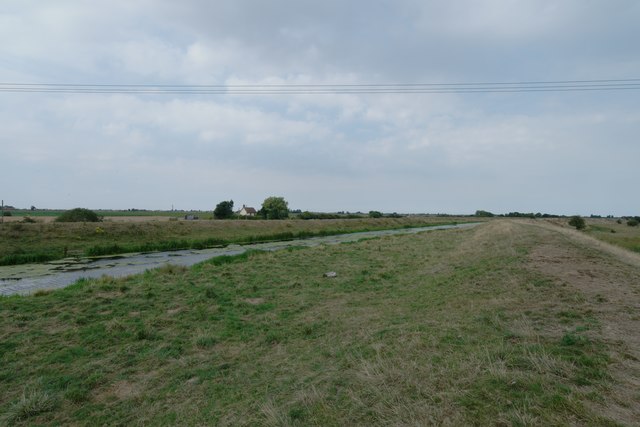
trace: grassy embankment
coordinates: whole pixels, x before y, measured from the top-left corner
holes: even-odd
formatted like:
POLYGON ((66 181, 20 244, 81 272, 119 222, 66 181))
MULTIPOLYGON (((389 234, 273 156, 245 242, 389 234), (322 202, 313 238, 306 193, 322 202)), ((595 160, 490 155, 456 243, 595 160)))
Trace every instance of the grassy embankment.
POLYGON ((200 249, 219 245, 299 238, 359 231, 450 223, 455 222, 456 218, 411 217, 403 218, 316 220, 286 220, 282 221, 242 220, 216 221, 209 220, 195 221, 165 221, 78 223, 8 223, 0 225, 0 265, 10 265, 59 259, 69 256, 96 256, 149 251, 187 249, 200 249))
MULTIPOLYGON (((636 226, 634 227, 628 226, 626 220, 621 220, 618 224, 618 219, 606 218, 585 218, 586 227, 583 232, 593 237, 608 243, 636 252, 640 252, 640 227, 636 226)), ((568 219, 553 219, 545 221, 567 228, 574 228, 568 225, 568 219)))
POLYGON ((640 227, 636 226, 634 227, 628 226, 624 220, 619 224, 614 219, 586 219, 587 226, 586 230, 587 234, 609 243, 640 253, 640 227))
MULTIPOLYGON (((128 278, 84 281, 65 289, 35 296, 0 298, 0 413, 8 424, 295 425, 617 425, 619 412, 605 412, 616 384, 609 369, 619 358, 625 344, 604 337, 607 302, 539 270, 531 261, 533 252, 548 255, 547 245, 565 250, 590 264, 610 268, 637 284, 639 272, 613 262, 593 264, 594 254, 569 243, 557 234, 524 225, 495 221, 474 229, 430 232, 409 236, 387 237, 350 244, 215 259, 189 269, 168 267, 128 278), (329 269, 339 273, 335 279, 322 278, 329 269)), ((632 409, 637 396, 625 403, 632 409)))

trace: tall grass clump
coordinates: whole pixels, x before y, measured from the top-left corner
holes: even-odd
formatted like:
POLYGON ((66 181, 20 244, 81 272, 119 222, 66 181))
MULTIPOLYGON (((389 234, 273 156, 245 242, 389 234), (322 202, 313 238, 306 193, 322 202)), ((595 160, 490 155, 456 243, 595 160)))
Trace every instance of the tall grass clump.
POLYGON ((14 253, 1 257, 0 258, 0 266, 17 265, 29 263, 41 263, 50 261, 55 260, 61 258, 61 254, 43 253, 14 253))
POLYGON ((231 242, 222 239, 214 238, 208 238, 197 240, 168 240, 157 242, 150 242, 142 244, 124 245, 115 244, 103 245, 95 245, 86 249, 85 254, 90 257, 112 255, 127 253, 149 252, 160 251, 170 251, 194 249, 203 249, 220 246, 225 246, 231 242))
POLYGON ((4 416, 0 420, 1 425, 3 420, 8 425, 12 425, 18 422, 40 414, 51 411, 56 407, 57 402, 56 398, 48 393, 38 390, 25 390, 19 400, 13 404, 4 416))

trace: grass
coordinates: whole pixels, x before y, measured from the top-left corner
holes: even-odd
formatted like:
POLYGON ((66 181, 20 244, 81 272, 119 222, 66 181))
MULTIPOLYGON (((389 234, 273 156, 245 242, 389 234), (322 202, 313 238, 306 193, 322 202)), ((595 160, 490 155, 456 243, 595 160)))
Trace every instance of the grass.
POLYGON ((528 253, 539 238, 524 226, 515 233, 483 233, 482 229, 441 231, 373 239, 351 244, 217 258, 189 269, 171 266, 123 279, 82 280, 67 288, 30 297, 0 298, 0 413, 7 424, 300 425, 617 425, 592 406, 608 392, 612 380, 609 373, 611 345, 601 338, 600 323, 586 299, 528 267, 528 253), (335 279, 322 277, 326 271, 337 271, 335 279))
POLYGON ((586 232, 590 235, 604 241, 636 252, 640 252, 640 227, 631 227, 626 224, 626 220, 619 224, 613 219, 586 219, 587 227, 586 232))
MULTIPOLYGON (((141 210, 134 211, 120 210, 92 210, 100 216, 107 217, 136 216, 174 217, 182 217, 187 214, 202 215, 211 215, 211 212, 201 211, 163 211, 141 210)), ((13 216, 45 217, 57 217, 63 214, 67 210, 29 210, 17 209, 11 211, 13 216)))
POLYGON ((36 389, 32 390, 25 390, 21 396, 7 411, 4 417, 5 421, 10 424, 13 424, 23 420, 54 410, 57 404, 56 399, 47 393, 36 389))
POLYGON ((165 221, 80 223, 8 223, 0 225, 0 240, 4 241, 0 248, 0 265, 11 265, 54 260, 72 256, 96 256, 138 252, 161 251, 183 249, 197 249, 233 243, 248 243, 299 238, 359 231, 452 223, 456 219, 425 217, 408 218, 316 220, 250 221, 183 221, 169 222, 165 221))

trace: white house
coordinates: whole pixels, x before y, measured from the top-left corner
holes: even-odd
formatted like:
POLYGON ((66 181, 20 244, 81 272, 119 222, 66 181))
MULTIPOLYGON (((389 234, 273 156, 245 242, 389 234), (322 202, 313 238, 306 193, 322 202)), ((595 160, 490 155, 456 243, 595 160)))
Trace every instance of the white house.
POLYGON ((242 208, 242 209, 237 212, 239 216, 247 216, 252 217, 257 215, 257 211, 252 207, 246 207, 244 204, 242 208))

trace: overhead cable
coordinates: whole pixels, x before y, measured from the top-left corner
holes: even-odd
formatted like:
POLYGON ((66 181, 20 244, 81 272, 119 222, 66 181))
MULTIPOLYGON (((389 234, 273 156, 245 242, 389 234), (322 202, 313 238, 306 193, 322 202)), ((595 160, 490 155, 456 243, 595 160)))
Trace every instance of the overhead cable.
POLYGON ((74 94, 96 94, 183 95, 319 95, 394 94, 487 93, 551 92, 619 91, 635 90, 640 89, 640 79, 601 79, 597 80, 571 80, 465 83, 401 83, 381 84, 377 83, 365 84, 300 84, 296 83, 268 84, 185 85, 181 84, 101 84, 69 83, 0 83, 0 93, 51 93, 74 94))

